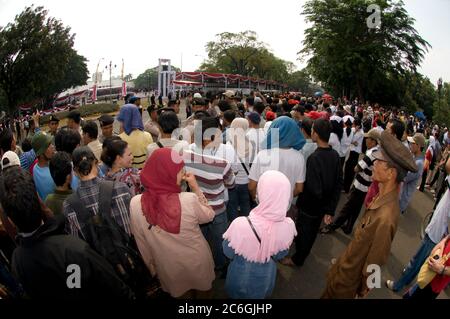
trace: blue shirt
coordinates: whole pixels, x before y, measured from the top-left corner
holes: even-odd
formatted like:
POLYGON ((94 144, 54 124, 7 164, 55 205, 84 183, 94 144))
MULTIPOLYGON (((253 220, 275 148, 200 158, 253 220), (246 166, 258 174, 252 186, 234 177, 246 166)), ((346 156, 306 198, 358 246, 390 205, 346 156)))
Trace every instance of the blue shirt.
POLYGON ((222 245, 225 256, 231 260, 228 269, 225 288, 229 297, 235 299, 261 299, 270 297, 274 288, 276 279, 277 266, 273 259, 279 260, 287 256, 289 250, 284 250, 279 252, 271 259, 266 263, 259 263, 247 261, 244 257, 236 254, 233 248, 229 247, 229 242, 225 239, 222 245))
POLYGON ((48 194, 54 193, 54 191, 56 187, 50 173, 49 166, 41 167, 37 164, 36 164, 33 169, 33 178, 37 192, 41 200, 44 202, 48 194))
POLYGON ((423 172, 424 164, 424 155, 419 155, 415 160, 418 169, 416 173, 408 172, 403 182, 402 189, 400 197, 400 212, 404 212, 408 205, 416 189, 418 180, 421 178, 423 172))

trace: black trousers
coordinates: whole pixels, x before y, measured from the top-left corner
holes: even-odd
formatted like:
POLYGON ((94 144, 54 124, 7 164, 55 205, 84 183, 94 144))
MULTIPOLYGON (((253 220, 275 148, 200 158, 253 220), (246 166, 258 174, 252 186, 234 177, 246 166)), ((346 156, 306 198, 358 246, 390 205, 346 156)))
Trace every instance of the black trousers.
POLYGON ((351 233, 354 225, 358 217, 365 199, 367 193, 359 190, 353 187, 349 195, 348 199, 346 203, 338 215, 330 226, 333 230, 343 226, 346 223, 344 231, 347 233, 351 233))
POLYGON ((439 293, 435 293, 432 289, 431 284, 426 285, 423 289, 420 289, 420 287, 414 287, 415 289, 413 292, 409 291, 403 295, 403 299, 407 299, 428 300, 432 300, 436 299, 439 295, 439 293))
POLYGON ((296 252, 292 257, 293 262, 298 266, 302 266, 309 254, 315 241, 323 218, 324 214, 315 215, 311 215, 299 209, 296 225, 298 235, 295 239, 296 252))
POLYGON ((359 153, 352 151, 351 151, 345 165, 344 174, 344 190, 347 194, 349 192, 355 175, 355 171, 354 170, 358 162, 359 157, 359 153))
POLYGON ((340 163, 341 171, 343 171, 345 162, 345 155, 344 157, 340 157, 340 163))
POLYGON ((419 191, 424 192, 425 185, 428 173, 428 170, 424 170, 422 175, 422 179, 419 189, 419 191))

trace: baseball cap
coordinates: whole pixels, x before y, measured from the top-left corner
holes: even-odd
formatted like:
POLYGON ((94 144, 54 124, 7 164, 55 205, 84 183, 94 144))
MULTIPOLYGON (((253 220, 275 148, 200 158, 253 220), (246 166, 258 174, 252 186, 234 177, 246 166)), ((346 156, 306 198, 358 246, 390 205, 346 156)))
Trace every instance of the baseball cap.
POLYGON ((233 97, 235 95, 234 91, 230 90, 228 90, 222 94, 229 98, 233 97))
POLYGON ((113 124, 114 120, 114 116, 113 118, 112 116, 107 114, 102 114, 98 119, 99 123, 100 121, 100 126, 104 126, 113 124))
POLYGON ((379 141, 380 137, 380 131, 378 129, 374 128, 368 132, 364 134, 364 137, 373 139, 374 140, 379 141))
POLYGON ((417 133, 412 137, 408 136, 407 138, 408 142, 417 144, 421 148, 425 146, 425 138, 422 133, 417 133))
POLYGON ((140 98, 136 96, 131 96, 133 97, 129 98, 128 102, 131 104, 133 104, 138 100, 140 100, 140 98))
POLYGON ((271 111, 267 111, 266 114, 266 119, 267 121, 271 121, 275 120, 276 116, 276 114, 275 113, 271 111))
POLYGON ((2 170, 6 170, 4 169, 14 166, 20 166, 20 160, 18 156, 15 152, 10 151, 6 151, 8 152, 5 152, 1 159, 1 166, 2 170))
POLYGON ((50 118, 49 122, 59 122, 60 121, 59 118, 54 115, 51 115, 50 118))
POLYGON ((195 93, 193 96, 193 98, 197 99, 201 99, 202 97, 203 96, 199 93, 195 93))

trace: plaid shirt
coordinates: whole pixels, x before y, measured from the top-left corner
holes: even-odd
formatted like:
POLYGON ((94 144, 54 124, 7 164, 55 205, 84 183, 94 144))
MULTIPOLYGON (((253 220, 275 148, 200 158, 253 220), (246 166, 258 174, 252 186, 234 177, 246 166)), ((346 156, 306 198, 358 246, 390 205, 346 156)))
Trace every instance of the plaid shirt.
MULTIPOLYGON (((115 182, 112 194, 111 211, 111 215, 120 226, 131 236, 130 223, 130 213, 129 209, 131 200, 130 189, 124 184, 119 182, 115 182)), ((84 204, 88 211, 93 213, 95 216, 98 212, 99 186, 100 181, 99 177, 88 181, 80 181, 80 184, 77 190, 77 193, 81 200, 82 204, 84 204)), ((79 223, 77 215, 70 205, 66 200, 63 205, 63 211, 66 218, 66 232, 82 239, 86 239, 83 234, 83 230, 79 223)))
POLYGON ((130 191, 131 197, 144 193, 144 188, 140 180, 140 171, 135 168, 125 168, 111 175, 110 175, 109 171, 105 173, 104 179, 111 181, 121 182, 127 185, 130 191))

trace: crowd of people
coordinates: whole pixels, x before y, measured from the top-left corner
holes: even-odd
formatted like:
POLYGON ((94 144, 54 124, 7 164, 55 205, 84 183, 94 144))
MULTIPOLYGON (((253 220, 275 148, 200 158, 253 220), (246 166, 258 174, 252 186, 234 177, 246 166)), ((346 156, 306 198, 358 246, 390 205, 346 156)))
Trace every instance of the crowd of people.
POLYGON ((300 268, 310 255, 318 234, 331 234, 340 228, 353 238, 340 257, 332 261, 322 298, 363 298, 369 294, 367 265, 386 265, 401 214, 407 214, 414 191, 432 190, 436 201, 434 213, 421 245, 399 279, 386 281, 387 288, 399 292, 411 285, 425 263, 432 274, 427 283, 420 279, 405 292, 404 298, 436 298, 450 281, 450 243, 448 239, 450 152, 450 139, 446 128, 410 115, 405 111, 341 99, 302 96, 297 94, 262 94, 256 90, 246 97, 229 90, 218 95, 198 93, 182 96, 187 118, 180 117, 180 100, 166 100, 164 105, 156 105, 155 101, 144 111, 139 98, 131 97, 115 117, 105 114, 94 121, 82 121, 79 110, 69 112, 67 126, 59 128, 57 114, 51 117, 47 129, 39 126, 39 116, 33 116, 30 132, 23 139, 11 125, 4 124, 0 133, 1 172, 0 177, 0 298, 41 298, 76 299, 96 296, 133 299, 157 297, 192 298, 208 298, 212 296, 212 285, 216 278, 225 279, 225 290, 230 298, 269 298, 276 286, 277 263, 300 268), (69 280, 70 269, 79 269, 79 276, 69 280), (345 195, 345 206, 337 212, 340 197, 345 195), (148 112, 149 120, 144 124, 142 112, 148 112), (113 125, 120 124, 120 132, 115 135, 113 125))

